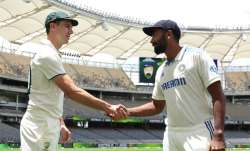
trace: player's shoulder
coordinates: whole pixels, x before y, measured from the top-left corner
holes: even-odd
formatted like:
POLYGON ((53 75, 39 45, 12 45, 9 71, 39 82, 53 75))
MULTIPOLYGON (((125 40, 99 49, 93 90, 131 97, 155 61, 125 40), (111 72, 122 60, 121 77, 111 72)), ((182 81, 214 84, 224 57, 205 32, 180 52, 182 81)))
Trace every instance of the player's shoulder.
POLYGON ((166 59, 158 68, 156 74, 156 79, 159 79, 161 76, 163 71, 166 64, 166 59))
POLYGON ((55 54, 54 50, 51 50, 53 49, 45 45, 40 45, 40 49, 36 54, 33 60, 35 61, 44 62, 48 61, 49 62, 54 60, 54 61, 58 60, 56 53, 55 54))
POLYGON ((190 55, 203 55, 201 54, 205 52, 204 49, 190 46, 185 46, 186 48, 186 53, 188 53, 190 55))
POLYGON ((46 57, 55 56, 56 53, 57 55, 57 51, 53 47, 49 45, 44 43, 40 43, 39 46, 39 51, 36 53, 41 57, 46 57))
POLYGON ((188 55, 190 59, 191 58, 192 58, 196 60, 198 59, 199 60, 203 58, 207 58, 208 56, 207 52, 202 48, 193 47, 189 46, 186 47, 186 52, 185 52, 187 57, 188 55))
POLYGON ((165 65, 166 65, 166 61, 167 60, 163 61, 161 65, 159 66, 157 71, 162 71, 165 65))

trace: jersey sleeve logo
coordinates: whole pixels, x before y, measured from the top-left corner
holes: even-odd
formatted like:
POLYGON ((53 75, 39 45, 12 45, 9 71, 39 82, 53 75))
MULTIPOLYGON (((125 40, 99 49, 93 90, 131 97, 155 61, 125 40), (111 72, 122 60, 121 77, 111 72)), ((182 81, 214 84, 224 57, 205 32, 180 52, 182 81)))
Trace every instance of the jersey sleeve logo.
POLYGON ((213 66, 210 66, 209 70, 211 71, 209 72, 213 72, 217 74, 218 73, 218 69, 215 65, 211 65, 213 66))

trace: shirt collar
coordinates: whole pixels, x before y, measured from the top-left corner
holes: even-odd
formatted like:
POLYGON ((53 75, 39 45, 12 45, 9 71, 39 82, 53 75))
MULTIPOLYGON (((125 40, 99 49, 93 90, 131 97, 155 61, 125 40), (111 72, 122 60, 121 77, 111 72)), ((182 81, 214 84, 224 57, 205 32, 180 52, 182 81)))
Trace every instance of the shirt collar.
POLYGON ((187 47, 185 46, 182 47, 182 48, 178 53, 176 57, 172 60, 166 60, 166 64, 167 66, 170 65, 176 61, 178 61, 182 60, 183 57, 186 51, 187 47))
POLYGON ((181 50, 180 50, 175 58, 175 60, 179 61, 182 60, 183 57, 186 51, 186 46, 183 46, 181 50))

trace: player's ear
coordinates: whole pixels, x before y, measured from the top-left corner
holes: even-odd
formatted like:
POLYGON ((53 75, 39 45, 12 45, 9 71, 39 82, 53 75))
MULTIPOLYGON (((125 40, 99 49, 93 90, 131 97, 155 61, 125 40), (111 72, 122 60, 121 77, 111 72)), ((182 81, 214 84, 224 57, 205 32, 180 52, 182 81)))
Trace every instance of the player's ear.
POLYGON ((50 26, 50 30, 53 31, 54 31, 57 24, 55 22, 51 22, 49 26, 50 26))
POLYGON ((175 38, 174 37, 174 35, 172 30, 168 30, 167 35, 167 39, 175 38))
POLYGON ((166 37, 166 39, 170 39, 172 35, 172 31, 170 30, 168 30, 165 35, 166 37))

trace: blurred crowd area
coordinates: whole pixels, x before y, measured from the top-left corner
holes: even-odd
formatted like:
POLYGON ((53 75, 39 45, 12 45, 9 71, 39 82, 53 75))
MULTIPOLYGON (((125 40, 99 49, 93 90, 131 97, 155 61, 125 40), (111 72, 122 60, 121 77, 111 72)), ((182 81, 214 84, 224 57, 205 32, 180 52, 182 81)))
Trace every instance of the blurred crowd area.
MULTIPOLYGON (((135 86, 131 80, 123 70, 122 68, 105 68, 89 66, 85 65, 69 64, 64 64, 65 69, 68 75, 69 74, 76 84, 82 87, 91 87, 103 89, 112 89, 133 90, 137 90, 136 86, 135 86)), ((0 75, 4 76, 17 78, 28 79, 29 73, 29 67, 31 58, 20 55, 6 53, 0 52, 0 75)), ((250 72, 246 72, 240 71, 234 72, 224 72, 225 89, 229 91, 250 91, 250 72)), ((150 87, 137 87, 141 90, 147 89, 150 87)), ((151 86, 150 89, 151 91, 151 86)))
MULTIPOLYGON (((65 69, 66 71, 71 77, 75 82, 78 85, 84 87, 90 87, 106 89, 118 89, 116 88, 127 90, 135 90, 135 87, 133 83, 130 79, 122 69, 123 68, 108 68, 92 67, 84 65, 83 65, 64 64, 65 69)), ((12 77, 17 78, 28 79, 30 62, 31 58, 20 55, 5 53, 1 52, 0 55, 0 74, 3 76, 12 77)))

